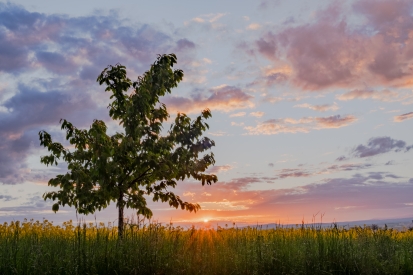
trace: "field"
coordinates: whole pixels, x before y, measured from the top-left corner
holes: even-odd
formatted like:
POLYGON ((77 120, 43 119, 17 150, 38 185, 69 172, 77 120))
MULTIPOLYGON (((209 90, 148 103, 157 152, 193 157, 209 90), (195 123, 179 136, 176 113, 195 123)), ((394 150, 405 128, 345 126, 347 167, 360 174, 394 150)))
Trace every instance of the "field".
POLYGON ((233 226, 211 229, 185 229, 169 225, 151 224, 147 225, 131 224, 126 227, 123 240, 118 240, 116 227, 102 224, 88 224, 74 225, 71 221, 57 227, 46 220, 42 221, 26 221, 0 225, 0 274, 193 274, 413 274, 413 230, 401 231, 363 227, 344 229, 333 226, 323 229, 314 225, 310 226, 299 225, 294 228, 279 227, 275 229, 253 228, 237 228, 233 226))

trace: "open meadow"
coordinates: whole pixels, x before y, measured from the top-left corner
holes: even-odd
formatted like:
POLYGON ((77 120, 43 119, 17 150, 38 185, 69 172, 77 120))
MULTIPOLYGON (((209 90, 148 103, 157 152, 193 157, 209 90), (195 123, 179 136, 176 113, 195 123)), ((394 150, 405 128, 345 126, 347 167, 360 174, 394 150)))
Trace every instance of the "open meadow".
POLYGON ((43 222, 27 221, 0 225, 0 274, 184 274, 413 274, 413 230, 398 231, 392 229, 361 227, 345 229, 334 226, 322 229, 315 225, 309 226, 299 225, 293 228, 278 227, 274 229, 254 228, 220 227, 213 229, 185 229, 171 225, 149 224, 126 224, 123 239, 118 239, 117 227, 101 224, 88 224, 74 225, 71 221, 57 227, 45 219, 43 222))

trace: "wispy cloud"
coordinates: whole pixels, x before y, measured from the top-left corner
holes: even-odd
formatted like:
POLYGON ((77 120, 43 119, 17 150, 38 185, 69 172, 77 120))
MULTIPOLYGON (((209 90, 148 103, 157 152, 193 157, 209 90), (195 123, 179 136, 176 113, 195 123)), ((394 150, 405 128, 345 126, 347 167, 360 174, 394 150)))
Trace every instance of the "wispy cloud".
POLYGON ((413 118, 413 112, 410 112, 408 113, 396 116, 394 116, 394 121, 397 122, 401 122, 405 120, 407 120, 413 118))
POLYGON ((398 91, 382 90, 360 89, 355 89, 340 95, 337 95, 337 99, 344 101, 347 101, 357 99, 372 99, 381 101, 386 102, 401 102, 405 105, 413 103, 413 94, 411 91, 407 92, 403 91, 398 91))
POLYGON ((313 110, 321 112, 330 111, 328 110, 335 111, 339 109, 339 108, 337 104, 335 103, 331 105, 332 104, 315 105, 311 105, 307 103, 302 103, 304 104, 298 104, 292 107, 305 108, 307 108, 313 110))
POLYGON ((239 88, 232 86, 222 85, 213 88, 208 91, 207 96, 199 93, 190 97, 167 96, 163 100, 171 112, 177 112, 192 113, 201 111, 207 107, 212 110, 216 110, 224 112, 230 112, 239 109, 251 108, 255 106, 252 96, 248 94, 239 88))
POLYGON ((228 117, 242 117, 246 115, 246 112, 240 112, 232 114, 228 117))
POLYGON ((248 131, 248 134, 255 135, 272 135, 280 133, 300 133, 298 132, 307 133, 312 130, 316 130, 332 128, 339 128, 347 126, 357 121, 357 117, 350 115, 345 116, 335 115, 337 116, 321 117, 305 117, 297 120, 292 118, 278 119, 271 119, 263 122, 254 127, 250 126, 243 127, 248 131))
POLYGON ((253 116, 258 118, 263 116, 264 114, 264 112, 256 111, 258 112, 252 112, 248 115, 253 116))
POLYGON ((275 176, 279 180, 290 178, 312 177, 313 176, 331 174, 339 172, 348 171, 354 171, 364 169, 372 168, 374 165, 367 163, 345 163, 347 164, 335 165, 330 165, 319 167, 307 168, 303 167, 293 168, 287 168, 278 170, 275 176))
POLYGON ((230 165, 223 165, 221 166, 213 166, 206 171, 209 173, 219 173, 228 171, 234 168, 230 165))
POLYGON ((247 26, 247 30, 257 30, 261 28, 261 25, 257 23, 251 23, 251 24, 247 26))

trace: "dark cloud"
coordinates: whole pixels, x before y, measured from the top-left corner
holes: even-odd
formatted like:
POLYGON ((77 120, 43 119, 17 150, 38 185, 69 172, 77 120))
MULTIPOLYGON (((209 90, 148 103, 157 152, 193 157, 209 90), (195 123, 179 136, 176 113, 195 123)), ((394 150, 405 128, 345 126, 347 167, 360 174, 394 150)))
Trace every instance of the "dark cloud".
POLYGON ((370 139, 366 145, 361 144, 356 147, 352 150, 353 155, 361 158, 374 156, 380 154, 386 153, 392 151, 398 152, 406 148, 406 143, 401 140, 396 140, 389 137, 376 137, 370 139))
MULTIPOLYGON (((335 173, 343 171, 354 171, 358 170, 371 168, 373 164, 363 163, 349 163, 347 164, 335 165, 331 165, 327 167, 321 168, 312 169, 296 168, 291 168, 279 170, 280 171, 276 174, 276 178, 279 179, 293 178, 308 177, 319 175, 323 175, 328 174, 335 173)), ((302 164, 297 166, 302 167, 302 164)))
POLYGON ((293 177, 295 178, 300 177, 308 177, 313 175, 309 172, 302 169, 282 169, 280 173, 276 175, 281 179, 283 179, 293 177))
POLYGON ((341 161, 346 160, 346 157, 345 156, 341 156, 337 158, 336 161, 341 161))
POLYGON ((271 60, 275 60, 276 59, 277 49, 277 45, 274 39, 274 34, 273 36, 270 32, 266 35, 267 36, 260 39, 255 42, 259 53, 260 53, 265 56, 269 59, 271 60))
MULTIPOLYGON (((195 47, 194 43, 184 38, 179 39, 176 43, 167 35, 149 25, 144 24, 136 26, 127 25, 116 13, 78 17, 71 17, 63 15, 51 15, 27 11, 23 7, 8 3, 0 3, 0 73, 11 74, 15 84, 8 87, 18 87, 14 91, 7 88, 8 99, 1 103, 0 122, 0 182, 6 184, 21 183, 28 180, 37 181, 44 181, 48 175, 44 175, 39 171, 30 171, 26 162, 28 156, 40 149, 37 133, 41 130, 49 130, 58 125, 60 119, 67 119, 79 128, 88 127, 94 119, 109 120, 107 108, 109 100, 96 82, 96 78, 103 69, 110 64, 122 63, 130 70, 140 73, 147 69, 159 53, 167 53, 177 45, 188 49, 195 47), (94 93, 99 88, 100 96, 94 93), (29 83, 26 74, 31 75, 29 83)), ((62 135, 59 131, 52 136, 62 142, 62 135)))
MULTIPOLYGON (((124 25, 123 21, 114 13, 107 15, 79 17, 69 17, 61 15, 49 15, 30 12, 19 6, 11 4, 0 4, 0 71, 11 73, 17 73, 38 68, 43 68, 54 74, 75 76, 83 70, 83 66, 88 66, 92 64, 101 70, 109 64, 123 63, 140 71, 153 61, 157 54, 166 52, 174 47, 174 43, 170 37, 148 25, 143 25, 136 27, 124 25)), ((182 37, 176 44, 183 47, 194 47, 194 43, 182 37)))
POLYGON ((355 164, 349 163, 351 164, 333 165, 332 165, 323 170, 317 173, 319 174, 323 174, 326 172, 333 172, 346 171, 350 171, 364 169, 372 167, 372 165, 370 164, 355 164))
POLYGON ((180 39, 176 42, 177 46, 177 49, 181 50, 194 49, 196 47, 194 42, 191 41, 187 39, 180 39))
POLYGON ((268 166, 273 167, 274 167, 274 163, 269 163, 268 166))
POLYGON ((0 121, 1 125, 0 130, 0 135, 11 134, 17 134, 21 133, 27 129, 36 127, 43 125, 57 124, 61 118, 75 119, 74 123, 78 122, 84 124, 84 119, 91 116, 90 111, 96 111, 97 107, 88 94, 76 93, 71 93, 70 89, 66 90, 54 90, 46 92, 42 92, 37 89, 23 85, 19 85, 19 91, 12 97, 5 102, 3 106, 14 111, 6 113, 0 113, 0 121))

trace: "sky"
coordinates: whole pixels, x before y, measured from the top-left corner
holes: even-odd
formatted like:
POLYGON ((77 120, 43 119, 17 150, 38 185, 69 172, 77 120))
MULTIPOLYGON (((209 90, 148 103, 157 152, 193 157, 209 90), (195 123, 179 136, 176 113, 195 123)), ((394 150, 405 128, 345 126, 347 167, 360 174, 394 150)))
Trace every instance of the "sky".
MULTIPOLYGON (((67 171, 64 161, 53 167, 41 165, 40 158, 48 152, 40 146, 38 131, 47 130, 56 141, 64 142, 64 135, 59 126, 59 119, 66 119, 79 128, 88 129, 94 119, 104 120, 113 133, 121 128, 108 115, 109 94, 95 80, 105 67, 119 63, 127 67, 128 77, 133 80, 148 70, 159 54, 176 53, 178 60, 177 68, 184 70, 184 80, 168 95, 162 98, 173 120, 177 112, 184 112, 194 119, 205 107, 211 110, 210 129, 204 134, 215 141, 214 154, 217 163, 207 171, 218 175, 218 182, 210 186, 204 186, 192 179, 180 182, 174 191, 186 201, 199 203, 203 209, 195 213, 170 208, 168 204, 148 203, 154 214, 153 220, 164 223, 189 224, 198 222, 249 224, 351 221, 413 217, 413 131, 413 0, 306 1, 290 0, 236 1, 165 1, 109 1, 15 0, 11 2, 0 2, 0 222, 27 219, 47 219, 57 223, 77 219, 116 222, 117 214, 114 203, 103 211, 85 217, 77 215, 74 208, 64 207, 55 214, 51 209, 53 201, 43 201, 42 194, 55 189, 47 185, 48 180, 67 171)), ((129 209, 126 213, 131 218, 134 212, 129 209)))

